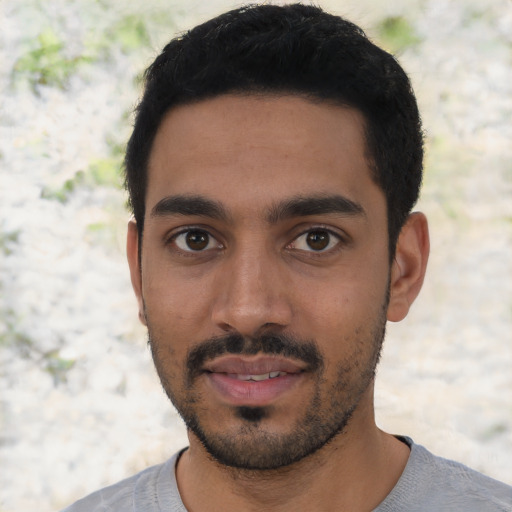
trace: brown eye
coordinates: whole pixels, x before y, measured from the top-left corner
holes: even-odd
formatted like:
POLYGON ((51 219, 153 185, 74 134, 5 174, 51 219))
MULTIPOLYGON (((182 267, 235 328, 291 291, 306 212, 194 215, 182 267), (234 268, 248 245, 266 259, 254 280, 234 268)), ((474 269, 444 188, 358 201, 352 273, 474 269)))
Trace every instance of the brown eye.
POLYGON ((307 245, 314 251, 320 251, 325 249, 329 246, 330 240, 330 234, 326 231, 312 231, 307 234, 306 241, 307 245))
POLYGON ((209 241, 209 236, 206 232, 202 231, 191 231, 186 234, 186 244, 191 250, 198 251, 205 249, 208 245, 209 241))
POLYGON ((341 244, 342 240, 340 236, 327 229, 323 229, 317 228, 303 233, 293 240, 286 248, 304 252, 317 253, 327 253, 341 244))
POLYGON ((180 233, 173 238, 173 241, 176 246, 183 251, 188 252, 198 252, 220 247, 220 245, 213 236, 211 236, 207 231, 196 229, 191 230, 180 233))

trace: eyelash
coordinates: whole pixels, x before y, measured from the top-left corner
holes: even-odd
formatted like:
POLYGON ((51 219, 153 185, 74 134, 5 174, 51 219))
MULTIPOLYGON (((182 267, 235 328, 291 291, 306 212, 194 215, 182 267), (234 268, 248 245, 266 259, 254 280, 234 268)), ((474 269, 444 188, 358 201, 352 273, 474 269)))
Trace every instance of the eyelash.
POLYGON ((223 244, 218 241, 217 237, 211 234, 208 229, 196 226, 192 226, 188 227, 185 227, 178 232, 173 234, 167 238, 165 243, 168 247, 174 245, 173 249, 178 252, 184 255, 189 256, 196 256, 202 253, 208 252, 204 250, 195 250, 191 249, 189 250, 183 249, 176 244, 176 241, 180 236, 189 234, 195 232, 199 233, 203 233, 209 238, 208 245, 210 245, 213 241, 217 241, 219 246, 221 246, 216 248, 223 248, 223 244))
POLYGON ((331 229, 321 225, 310 227, 299 234, 285 247, 306 253, 311 257, 319 257, 336 252, 341 249, 343 245, 347 243, 346 237, 331 229), (316 250, 310 247, 310 250, 302 249, 295 249, 291 246, 296 243, 300 238, 316 232, 325 233, 330 237, 328 242, 328 246, 332 244, 334 237, 335 241, 335 245, 333 247, 316 250))
MULTIPOLYGON (((307 254, 312 257, 318 257, 335 252, 341 249, 343 245, 348 243, 347 237, 324 226, 320 225, 316 225, 306 229, 294 237, 292 241, 285 246, 285 248, 307 254), (297 249, 292 246, 302 237, 306 236, 315 232, 326 233, 330 238, 328 245, 332 244, 332 237, 336 240, 335 245, 327 249, 323 249, 316 250, 310 247, 310 250, 304 249, 297 249)), ((172 234, 166 238, 165 244, 168 246, 174 246, 173 250, 180 253, 185 256, 194 256, 203 255, 211 251, 212 249, 195 250, 191 249, 187 250, 180 247, 175 242, 180 236, 195 232, 205 234, 209 237, 208 246, 215 240, 219 245, 214 249, 224 249, 224 244, 218 241, 218 238, 210 233, 208 229, 197 226, 191 226, 183 228, 178 232, 172 234)))

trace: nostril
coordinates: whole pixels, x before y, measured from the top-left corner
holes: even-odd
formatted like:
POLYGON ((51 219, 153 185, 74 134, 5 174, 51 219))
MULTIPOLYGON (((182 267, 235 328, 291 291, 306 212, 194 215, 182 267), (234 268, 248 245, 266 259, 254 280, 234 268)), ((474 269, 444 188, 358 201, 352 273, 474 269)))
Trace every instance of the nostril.
POLYGON ((219 328, 226 332, 234 332, 237 330, 228 323, 224 322, 220 322, 217 324, 219 328))

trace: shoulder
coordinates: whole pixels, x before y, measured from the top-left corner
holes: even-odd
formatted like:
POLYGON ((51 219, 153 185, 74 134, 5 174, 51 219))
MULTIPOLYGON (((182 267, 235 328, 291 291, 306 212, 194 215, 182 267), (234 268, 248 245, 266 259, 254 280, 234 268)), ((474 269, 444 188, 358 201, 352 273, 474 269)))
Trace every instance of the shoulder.
POLYGON ((460 463, 433 455, 421 445, 413 445, 418 457, 418 463, 424 466, 425 472, 418 468, 418 477, 421 473, 431 484, 431 491, 438 495, 440 500, 454 500, 454 504, 459 500, 464 503, 479 505, 478 511, 491 510, 512 512, 512 487, 480 473, 460 463))
POLYGON ((397 484, 390 494, 376 510, 380 512, 391 511, 395 512, 404 510, 417 512, 433 510, 439 511, 462 512, 512 512, 512 487, 482 474, 460 463, 436 456, 423 447, 408 440, 411 448, 411 455, 404 471, 397 484))
POLYGON ((160 488, 162 484, 171 486, 174 479, 174 467, 179 454, 176 454, 165 463, 153 466, 115 484, 99 490, 83 498, 66 508, 61 512, 119 512, 129 510, 139 511, 141 504, 144 511, 151 512, 160 510, 158 505, 160 488))

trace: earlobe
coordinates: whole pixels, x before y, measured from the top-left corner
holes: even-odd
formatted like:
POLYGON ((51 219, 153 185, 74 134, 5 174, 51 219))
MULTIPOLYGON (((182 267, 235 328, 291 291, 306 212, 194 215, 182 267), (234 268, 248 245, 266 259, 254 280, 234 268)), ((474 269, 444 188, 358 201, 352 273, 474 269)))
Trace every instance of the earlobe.
POLYGON ((135 294, 138 302, 139 312, 139 318, 142 324, 146 325, 142 292, 142 279, 139 255, 139 239, 137 225, 135 220, 131 219, 128 224, 127 237, 127 257, 129 265, 132 285, 135 294))
POLYGON ((387 319, 396 322, 401 321, 408 313, 410 308, 420 291, 424 280, 430 247, 427 219, 424 214, 417 212, 410 215, 399 235, 394 259, 391 270, 390 285, 390 299, 387 312, 387 319))

